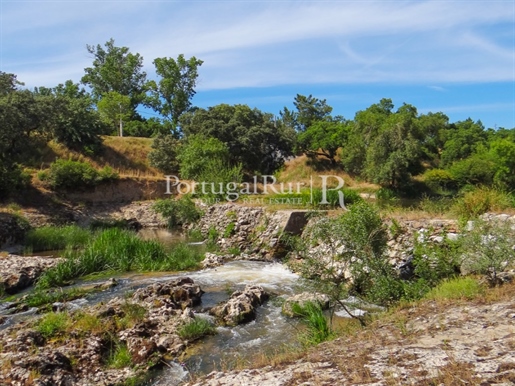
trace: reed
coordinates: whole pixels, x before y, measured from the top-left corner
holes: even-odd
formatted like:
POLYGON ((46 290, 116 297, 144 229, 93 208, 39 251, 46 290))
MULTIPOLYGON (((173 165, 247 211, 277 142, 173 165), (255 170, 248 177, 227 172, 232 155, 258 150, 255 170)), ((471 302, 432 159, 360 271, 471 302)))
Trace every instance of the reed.
POLYGON ((53 250, 62 250, 66 248, 78 248, 84 246, 93 236, 92 232, 86 229, 74 225, 68 226, 46 226, 29 230, 25 238, 24 243, 26 251, 31 251, 35 252, 53 250))

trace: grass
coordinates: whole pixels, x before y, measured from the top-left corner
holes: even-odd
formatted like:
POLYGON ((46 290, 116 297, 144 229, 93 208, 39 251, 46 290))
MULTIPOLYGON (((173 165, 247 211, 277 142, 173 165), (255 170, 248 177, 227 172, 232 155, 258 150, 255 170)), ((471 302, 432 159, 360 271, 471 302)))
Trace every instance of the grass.
POLYGON ((78 248, 84 246, 93 236, 91 231, 75 225, 71 225, 69 226, 48 226, 32 229, 27 233, 24 242, 25 251, 39 252, 37 251, 62 250, 66 248, 78 248))
POLYGON ((79 250, 67 249, 64 255, 65 260, 45 272, 38 281, 37 286, 42 289, 69 284, 71 280, 87 275, 107 271, 127 272, 132 271, 176 271, 197 268, 204 255, 184 244, 179 244, 171 252, 166 252, 163 246, 157 241, 140 239, 134 233, 116 228, 101 231, 87 243, 83 249, 79 250))
POLYGON ((54 337, 60 333, 65 332, 67 328, 70 323, 70 319, 69 315, 65 312, 56 313, 53 312, 46 314, 40 319, 36 323, 35 327, 37 331, 41 333, 41 335, 48 339, 54 337))
POLYGON ((487 212, 493 211, 498 212, 509 208, 513 208, 514 204, 512 195, 497 189, 485 187, 480 187, 465 193, 464 195, 456 200, 451 209, 459 218, 473 218, 487 212))
POLYGON ((57 302, 64 302, 69 301, 83 297, 97 290, 87 289, 74 288, 65 291, 61 289, 57 290, 52 290, 48 291, 39 289, 36 289, 25 296, 22 302, 30 307, 38 307, 51 304, 57 302))
POLYGON ((474 278, 468 277, 459 277, 445 280, 429 291, 425 296, 426 299, 434 300, 438 301, 439 300, 468 299, 473 299, 484 293, 484 288, 474 278))
POLYGON ((115 347, 108 359, 107 363, 107 367, 117 369, 125 368, 126 367, 131 367, 133 364, 131 355, 128 348, 126 344, 121 343, 117 342, 119 343, 115 343, 115 347))
POLYGON ((316 345, 327 340, 329 340, 334 337, 334 335, 330 325, 319 304, 311 302, 307 302, 303 305, 296 303, 292 304, 292 310, 294 314, 302 317, 303 321, 307 325, 307 330, 301 333, 300 340, 305 346, 316 345))
POLYGON ((217 332, 215 328, 207 319, 196 317, 195 319, 188 323, 180 327, 178 331, 178 335, 183 339, 191 341, 196 340, 206 335, 213 335, 217 332))

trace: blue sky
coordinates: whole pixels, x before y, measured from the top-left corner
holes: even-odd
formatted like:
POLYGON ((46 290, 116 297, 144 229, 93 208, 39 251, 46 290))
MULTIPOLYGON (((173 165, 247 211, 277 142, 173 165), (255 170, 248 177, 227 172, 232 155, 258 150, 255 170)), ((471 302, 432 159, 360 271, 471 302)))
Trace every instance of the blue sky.
POLYGON ((85 49, 87 44, 103 44, 112 37, 118 46, 126 46, 143 56, 149 79, 154 76, 152 61, 158 57, 194 56, 203 60, 194 105, 206 107, 222 103, 241 103, 277 114, 285 106, 293 108, 293 99, 297 93, 325 99, 334 108, 333 112, 352 119, 356 111, 364 109, 383 98, 391 98, 397 108, 404 102, 412 104, 422 113, 442 111, 453 121, 469 118, 481 119, 486 127, 515 127, 515 0, 408 1, 287 1, 208 1, 157 1, 31 0, 0 0, 0 70, 17 74, 27 87, 56 85, 70 79, 78 83, 92 59, 85 49))

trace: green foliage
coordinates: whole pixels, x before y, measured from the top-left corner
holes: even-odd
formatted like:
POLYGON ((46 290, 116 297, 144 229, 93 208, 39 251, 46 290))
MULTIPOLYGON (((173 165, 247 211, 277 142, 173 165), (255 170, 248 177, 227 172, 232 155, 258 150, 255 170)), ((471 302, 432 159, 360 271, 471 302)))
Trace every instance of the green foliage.
POLYGON ((53 190, 74 190, 82 188, 90 188, 95 186, 102 182, 118 179, 118 174, 108 167, 106 167, 100 171, 98 171, 88 163, 77 161, 59 159, 52 163, 48 173, 47 182, 53 190))
POLYGON ((65 302, 80 298, 85 296, 92 291, 87 290, 78 288, 73 288, 64 292, 62 289, 56 290, 49 290, 51 291, 36 289, 28 294, 23 298, 23 303, 30 307, 38 307, 46 305, 50 305, 56 302, 65 302))
POLYGON ((178 334, 181 338, 189 341, 193 341, 207 335, 213 335, 217 332, 215 328, 207 319, 196 317, 191 321, 181 326, 178 330, 178 334))
POLYGON ((318 344, 328 340, 334 336, 329 323, 318 303, 308 302, 303 305, 296 303, 292 303, 292 312, 296 315, 301 317, 306 324, 308 330, 301 334, 301 339, 302 343, 309 346, 318 344))
POLYGON ((64 254, 65 260, 59 263, 54 267, 44 272, 37 282, 37 286, 42 289, 66 285, 73 279, 93 273, 115 271, 124 272, 137 270, 142 271, 161 271, 182 270, 197 267, 203 257, 201 253, 182 244, 178 245, 171 251, 167 253, 158 241, 141 240, 135 233, 115 228, 111 228, 101 232, 91 239, 82 250, 73 250, 67 249, 64 254))
POLYGON ((118 133, 118 135, 123 136, 123 124, 129 121, 133 113, 131 106, 131 98, 127 95, 123 95, 115 91, 110 91, 105 93, 97 104, 97 107, 101 118, 111 129, 111 133, 118 133), (120 121, 122 125, 120 129, 120 121))
POLYGON ((234 222, 230 222, 226 227, 224 231, 223 236, 224 238, 228 238, 232 236, 233 235, 236 224, 234 222))
POLYGON ((462 258, 462 251, 460 242, 445 239, 440 243, 434 243, 426 241, 420 242, 416 242, 414 250, 413 260, 415 280, 422 279, 428 288, 435 287, 441 280, 455 276, 459 274, 462 258))
POLYGON ((131 355, 128 348, 126 344, 119 342, 117 342, 108 359, 107 364, 107 368, 121 369, 127 367, 131 367, 133 364, 131 355))
POLYGON ((447 191, 456 189, 456 180, 451 172, 446 170, 438 169, 432 169, 425 172, 423 176, 424 183, 435 193, 441 193, 447 191))
POLYGON ((479 219, 474 221, 473 229, 464 235, 462 239, 464 254, 462 269, 467 273, 485 274, 489 279, 491 284, 497 284, 497 275, 507 268, 512 267, 515 262, 515 231, 512 224, 507 221, 492 220, 488 221, 479 219))
MULTIPOLYGON (((208 138, 201 135, 192 135, 187 138, 186 142, 180 150, 177 157, 180 164, 181 177, 187 179, 202 181, 202 177, 206 177, 206 170, 212 161, 219 160, 223 163, 229 164, 229 151, 226 145, 216 138, 212 137, 208 138)), ((211 182, 208 178, 205 182, 211 182)))
POLYGON ((320 121, 315 122, 304 131, 299 133, 297 139, 297 143, 300 149, 312 156, 321 155, 335 163, 335 157, 340 146, 346 141, 348 133, 348 125, 346 121, 333 118, 332 120, 320 121))
POLYGON ((45 315, 35 322, 35 327, 37 331, 41 333, 41 335, 48 339, 54 337, 59 334, 65 331, 69 323, 70 319, 68 314, 64 312, 56 313, 52 312, 45 315))
POLYGON ((305 231, 307 237, 302 240, 298 239, 293 247, 303 260, 300 269, 303 276, 312 280, 317 291, 327 294, 332 302, 336 302, 345 307, 341 302, 349 293, 384 304, 391 302, 397 295, 378 290, 378 288, 386 288, 384 283, 393 283, 396 276, 384 253, 386 247, 387 235, 386 229, 377 211, 366 203, 362 202, 350 206, 349 210, 337 218, 321 218, 316 224, 305 231), (311 243, 321 244, 323 248, 312 247, 311 243))
POLYGON ((152 151, 148 155, 150 165, 167 174, 179 171, 179 165, 177 155, 179 148, 179 143, 171 134, 165 135, 159 134, 154 140, 152 144, 152 151))
POLYGON ((495 173, 496 167, 494 162, 480 154, 478 154, 465 159, 457 161, 449 168, 449 172, 460 188, 467 185, 485 185, 489 186, 492 185, 495 173))
POLYGON ((433 300, 467 299, 473 299, 482 294, 484 290, 478 282, 478 281, 470 277, 459 277, 457 278, 449 279, 445 280, 435 287, 430 290, 425 296, 425 298, 433 300))
POLYGON ((195 88, 198 75, 198 69, 203 63, 203 61, 195 58, 194 56, 189 59, 185 59, 183 54, 180 54, 177 59, 163 57, 155 59, 153 63, 156 68, 156 73, 161 79, 157 82, 151 81, 149 84, 151 95, 148 102, 154 109, 171 122, 173 129, 177 128, 179 117, 190 108, 192 98, 195 94, 195 88))
POLYGON ((146 87, 146 73, 142 71, 143 65, 143 58, 139 53, 134 54, 130 52, 128 47, 116 47, 113 39, 111 39, 104 44, 105 48, 100 45, 95 46, 87 45, 87 50, 89 54, 93 55, 94 59, 91 67, 85 68, 85 75, 81 78, 81 82, 90 86, 94 97, 99 100, 106 94, 110 92, 115 92, 123 96, 129 97, 130 106, 133 111, 139 103, 143 101, 146 87))
POLYGON ((30 183, 31 177, 21 169, 18 165, 14 165, 7 163, 2 163, 0 158, 0 198, 7 197, 8 195, 21 190, 27 187, 30 183))
POLYGON ((93 236, 89 230, 73 225, 67 226, 46 226, 29 230, 26 235, 23 243, 25 248, 34 252, 53 250, 62 250, 66 248, 79 248, 85 245, 93 236))
POLYGON ((462 196, 457 199, 451 209, 456 215, 463 219, 474 218, 489 211, 496 210, 502 210, 513 206, 512 197, 508 194, 502 191, 496 189, 484 187, 465 192, 462 196))
POLYGON ((486 138, 487 136, 481 121, 473 122, 471 118, 451 124, 447 129, 442 131, 442 135, 444 139, 444 143, 441 158, 441 167, 449 167, 453 162, 465 159, 476 152, 479 147, 486 144, 486 138))
POLYGON ((156 201, 153 205, 152 209, 163 216, 168 222, 168 226, 171 228, 181 225, 192 223, 194 223, 199 220, 202 214, 202 210, 198 209, 191 197, 186 195, 178 199, 165 199, 156 201))
POLYGON ((248 173, 254 173, 271 174, 281 166, 286 158, 291 155, 295 138, 294 130, 275 120, 273 114, 264 113, 256 109, 252 109, 245 105, 233 105, 222 104, 207 109, 197 109, 182 115, 180 123, 186 138, 196 134, 209 138, 215 138, 224 143, 229 152, 229 160, 231 165, 241 164, 244 171, 248 173))

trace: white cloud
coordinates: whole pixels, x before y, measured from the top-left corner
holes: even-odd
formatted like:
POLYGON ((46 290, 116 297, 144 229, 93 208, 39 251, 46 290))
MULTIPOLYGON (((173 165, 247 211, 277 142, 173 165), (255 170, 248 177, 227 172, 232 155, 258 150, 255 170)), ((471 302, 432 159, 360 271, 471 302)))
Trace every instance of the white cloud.
POLYGON ((29 85, 54 85, 69 78, 78 81, 83 74, 83 68, 91 63, 84 45, 102 43, 113 37, 118 45, 124 45, 143 55, 147 72, 153 73, 151 61, 156 57, 169 56, 176 57, 179 53, 203 59, 199 89, 208 89, 314 83, 396 83, 443 84, 457 82, 485 82, 513 80, 514 55, 512 41, 514 16, 512 1, 426 1, 352 2, 343 1, 221 2, 194 1, 152 2, 87 1, 75 2, 26 2, 22 1, 3 3, 2 22, 2 70, 16 73, 29 85))

